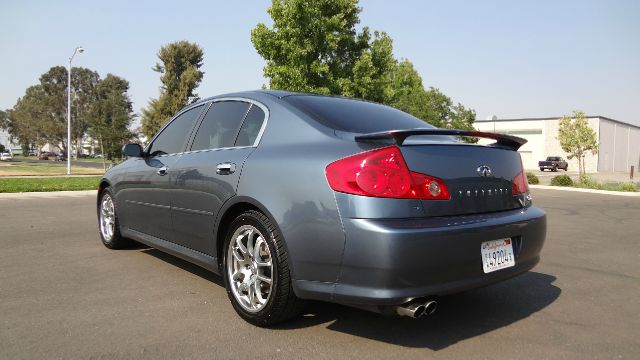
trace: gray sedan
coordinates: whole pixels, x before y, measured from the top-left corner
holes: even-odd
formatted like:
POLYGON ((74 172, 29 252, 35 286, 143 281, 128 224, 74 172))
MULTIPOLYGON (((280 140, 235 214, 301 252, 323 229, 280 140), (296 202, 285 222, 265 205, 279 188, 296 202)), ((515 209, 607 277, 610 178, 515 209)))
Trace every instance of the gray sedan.
POLYGON ((526 141, 518 137, 470 131, 437 129, 412 116, 391 107, 354 99, 275 91, 250 91, 207 98, 185 108, 169 121, 144 149, 135 143, 123 147, 128 160, 107 171, 100 183, 97 205, 100 235, 105 246, 116 250, 137 241, 192 262, 222 276, 233 307, 242 318, 257 326, 268 326, 300 314, 306 299, 340 303, 376 312, 417 318, 432 313, 440 296, 495 283, 530 270, 537 263, 546 235, 546 215, 531 204, 527 181, 517 149, 526 141), (496 141, 489 146, 462 142, 462 137, 487 137, 496 141))

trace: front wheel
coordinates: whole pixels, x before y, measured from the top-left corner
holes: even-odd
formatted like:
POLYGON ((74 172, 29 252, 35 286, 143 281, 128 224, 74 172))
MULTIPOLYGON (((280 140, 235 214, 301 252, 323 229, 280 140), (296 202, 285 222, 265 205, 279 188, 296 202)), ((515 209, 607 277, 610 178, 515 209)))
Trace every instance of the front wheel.
POLYGON ((134 244, 134 242, 123 237, 120 233, 117 209, 112 192, 110 187, 107 187, 101 192, 98 204, 98 226, 102 242, 108 249, 117 249, 129 247, 134 244))
POLYGON ((235 310, 243 319, 257 326, 268 326, 288 319, 298 314, 302 308, 302 303, 293 292, 288 262, 288 255, 284 244, 275 227, 265 215, 257 211, 252 210, 243 213, 234 220, 231 224, 225 240, 225 255, 223 265, 225 287, 229 298, 235 310))

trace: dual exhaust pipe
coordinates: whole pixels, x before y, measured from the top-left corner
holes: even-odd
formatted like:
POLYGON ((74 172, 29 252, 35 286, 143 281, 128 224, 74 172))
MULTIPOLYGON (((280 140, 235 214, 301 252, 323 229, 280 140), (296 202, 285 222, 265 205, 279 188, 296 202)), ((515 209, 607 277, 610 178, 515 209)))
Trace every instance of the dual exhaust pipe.
POLYGON ((414 318, 418 318, 430 315, 436 311, 437 307, 437 302, 432 300, 428 300, 422 302, 418 301, 395 307, 396 313, 401 316, 405 316, 414 318))

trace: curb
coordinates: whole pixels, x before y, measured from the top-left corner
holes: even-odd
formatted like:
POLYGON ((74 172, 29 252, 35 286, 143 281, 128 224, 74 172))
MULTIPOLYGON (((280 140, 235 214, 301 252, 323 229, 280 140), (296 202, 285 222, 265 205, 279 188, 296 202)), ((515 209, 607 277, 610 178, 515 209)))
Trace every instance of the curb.
POLYGON ((10 193, 0 193, 0 199, 13 199, 36 198, 40 198, 63 197, 74 197, 87 196, 91 195, 96 196, 97 194, 97 190, 83 190, 81 191, 65 191, 43 192, 32 192, 10 193))
POLYGON ((529 185, 530 188, 537 189, 551 190, 566 191, 578 192, 599 194, 608 195, 622 196, 633 197, 640 197, 640 192, 634 192, 612 191, 604 190, 588 189, 568 187, 557 186, 537 185, 529 185))

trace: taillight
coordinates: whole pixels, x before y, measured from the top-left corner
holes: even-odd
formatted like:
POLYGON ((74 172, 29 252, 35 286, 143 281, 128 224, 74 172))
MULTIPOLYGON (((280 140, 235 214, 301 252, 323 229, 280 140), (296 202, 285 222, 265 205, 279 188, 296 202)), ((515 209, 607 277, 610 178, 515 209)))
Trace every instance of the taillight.
POLYGON ((330 186, 333 190, 345 193, 373 197, 440 200, 447 200, 451 197, 444 181, 438 178, 423 174, 409 171, 400 151, 395 145, 353 155, 329 164, 326 168, 326 176, 330 186))
POLYGON ((524 172, 524 170, 522 170, 514 177, 512 187, 512 195, 519 195, 523 193, 525 193, 529 191, 528 182, 524 172))

